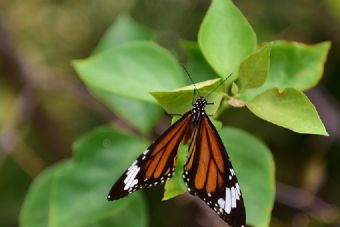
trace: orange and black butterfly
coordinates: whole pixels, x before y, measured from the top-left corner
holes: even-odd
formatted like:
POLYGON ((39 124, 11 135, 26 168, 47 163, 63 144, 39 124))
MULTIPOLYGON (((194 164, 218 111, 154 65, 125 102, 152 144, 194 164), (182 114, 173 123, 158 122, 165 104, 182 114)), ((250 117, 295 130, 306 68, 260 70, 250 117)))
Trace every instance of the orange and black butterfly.
POLYGON ((152 144, 138 157, 112 187, 108 196, 109 201, 116 200, 133 192, 139 189, 154 186, 161 184, 174 175, 178 148, 180 144, 189 144, 188 158, 184 167, 183 176, 185 182, 190 193, 197 196, 203 200, 226 222, 233 227, 244 227, 246 221, 245 208, 239 184, 233 168, 221 139, 214 126, 205 112, 205 108, 208 103, 206 99, 200 96, 192 106, 191 110, 183 115, 178 121, 171 126, 152 144))

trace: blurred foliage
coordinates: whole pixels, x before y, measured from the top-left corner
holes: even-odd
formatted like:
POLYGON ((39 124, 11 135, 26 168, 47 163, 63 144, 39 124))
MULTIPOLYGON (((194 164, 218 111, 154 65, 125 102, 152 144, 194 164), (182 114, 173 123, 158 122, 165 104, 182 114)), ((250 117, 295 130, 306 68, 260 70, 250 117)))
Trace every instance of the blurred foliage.
MULTIPOLYGON (((148 137, 161 132, 169 124, 159 120, 162 116, 159 108, 152 112, 155 120, 146 124, 138 124, 139 120, 133 121, 133 115, 123 118, 124 110, 117 109, 121 101, 99 98, 108 96, 105 90, 90 90, 93 94, 105 103, 109 108, 99 103, 89 95, 75 75, 70 64, 71 60, 86 57, 92 53, 98 43, 106 42, 101 38, 109 26, 116 20, 119 13, 130 11, 133 18, 141 25, 152 28, 137 39, 155 40, 188 65, 189 70, 193 76, 204 70, 210 75, 214 73, 211 68, 202 62, 202 54, 195 44, 188 42, 182 47, 176 40, 196 40, 199 27, 208 8, 210 1, 167 0, 163 1, 150 0, 122 1, 99 0, 95 2, 91 1, 34 0, 16 1, 2 0, 0 4, 0 127, 1 142, 0 155, 0 226, 17 226, 18 213, 30 181, 46 166, 50 166, 57 161, 71 156, 71 143, 80 135, 101 124, 111 121, 113 125, 131 131, 135 131, 129 125, 139 128, 148 137), (10 43, 6 42, 4 32, 10 34, 10 43), (23 102, 35 107, 32 113, 23 102), (156 122, 160 122, 157 127, 153 127, 156 122)), ((316 1, 297 0, 283 1, 258 0, 254 1, 239 0, 235 2, 257 33, 259 43, 282 39, 293 40, 308 43, 317 43, 329 40, 333 43, 325 69, 325 77, 317 87, 308 91, 307 95, 316 106, 330 136, 326 139, 317 136, 296 134, 265 122, 256 118, 248 111, 232 108, 220 115, 224 125, 229 125, 246 130, 260 138, 268 144, 276 162, 277 180, 300 190, 301 194, 283 187, 279 188, 271 226, 323 226, 339 222, 339 215, 335 207, 340 206, 340 174, 337 160, 340 160, 339 143, 340 128, 339 91, 340 39, 340 13, 338 0, 316 1), (292 195, 291 200, 283 195, 292 195), (304 200, 306 194, 311 196, 304 200)), ((166 210, 156 197, 147 193, 151 213, 156 217, 150 221, 150 226, 169 226, 182 224, 193 225, 189 220, 197 220, 197 212, 185 208, 190 207, 177 199, 166 210), (185 209, 186 217, 179 214, 178 209, 185 209)), ((112 178, 101 182, 101 187, 109 187, 114 180, 116 171, 106 170, 100 173, 112 178)), ((137 103, 134 109, 128 110, 129 114, 141 109, 137 103)), ((215 78, 215 74, 209 78, 202 77, 199 81, 215 78)), ((120 29, 127 28, 128 24, 116 29, 121 33, 120 29)), ((135 149, 136 154, 144 149, 135 149)), ((132 39, 136 39, 132 33, 132 39)), ((97 48, 99 55, 101 50, 97 48)))
POLYGON ((126 200, 121 200, 116 203, 106 203, 106 197, 107 189, 112 181, 117 179, 120 173, 124 170, 126 162, 132 162, 137 153, 146 146, 145 142, 139 139, 117 132, 110 128, 99 128, 87 135, 76 141, 74 145, 74 159, 71 161, 64 162, 50 168, 37 178, 30 189, 23 206, 21 214, 20 225, 36 227, 41 226, 94 226, 118 226, 145 227, 147 224, 147 216, 144 202, 141 195, 135 195, 130 197, 126 200), (123 149, 127 152, 115 152, 123 149), (135 216, 132 219, 130 215, 135 216))

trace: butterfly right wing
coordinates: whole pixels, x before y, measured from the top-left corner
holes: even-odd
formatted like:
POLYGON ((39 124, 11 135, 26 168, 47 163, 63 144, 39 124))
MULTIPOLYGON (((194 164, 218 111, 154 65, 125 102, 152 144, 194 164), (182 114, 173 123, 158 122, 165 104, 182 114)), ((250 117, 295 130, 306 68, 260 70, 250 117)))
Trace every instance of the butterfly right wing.
POLYGON ((118 199, 142 188, 154 186, 163 183, 174 174, 177 152, 180 143, 181 143, 191 121, 192 116, 191 111, 184 115, 175 123, 171 126, 146 150, 139 156, 118 180, 112 187, 109 193, 108 198, 110 201, 118 199))
POLYGON ((215 128, 207 116, 205 116, 194 131, 189 149, 188 159, 184 171, 184 179, 188 187, 190 193, 198 196, 203 200, 226 222, 233 227, 244 227, 246 223, 246 214, 243 199, 237 178, 222 141, 215 128))

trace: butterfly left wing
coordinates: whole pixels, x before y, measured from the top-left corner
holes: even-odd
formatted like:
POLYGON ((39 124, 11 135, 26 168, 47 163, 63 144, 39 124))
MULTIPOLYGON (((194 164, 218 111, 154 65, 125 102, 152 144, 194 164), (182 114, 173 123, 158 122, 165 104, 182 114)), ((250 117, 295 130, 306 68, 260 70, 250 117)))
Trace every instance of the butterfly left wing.
POLYGON ((215 128, 208 117, 204 116, 194 131, 189 150, 188 159, 184 171, 184 179, 188 187, 188 191, 193 195, 197 195, 203 200, 226 222, 233 227, 244 227, 246 222, 245 209, 241 192, 235 173, 224 146, 215 128))
POLYGON ((182 141, 192 117, 191 111, 184 115, 175 123, 166 130, 150 147, 139 156, 118 180, 111 189, 108 196, 108 200, 115 200, 127 195, 139 189, 154 186, 163 183, 166 179, 171 177, 174 174, 177 152, 179 145, 182 141))

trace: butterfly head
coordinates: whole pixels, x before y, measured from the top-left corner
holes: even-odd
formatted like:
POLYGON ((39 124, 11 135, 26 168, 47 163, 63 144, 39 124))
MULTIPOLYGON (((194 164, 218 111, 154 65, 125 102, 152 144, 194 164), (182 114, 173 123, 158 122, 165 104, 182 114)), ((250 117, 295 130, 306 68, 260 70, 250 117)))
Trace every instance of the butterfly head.
POLYGON ((195 106, 200 107, 204 109, 207 104, 207 101, 204 97, 200 96, 196 101, 194 105, 193 104, 193 108, 195 106))

